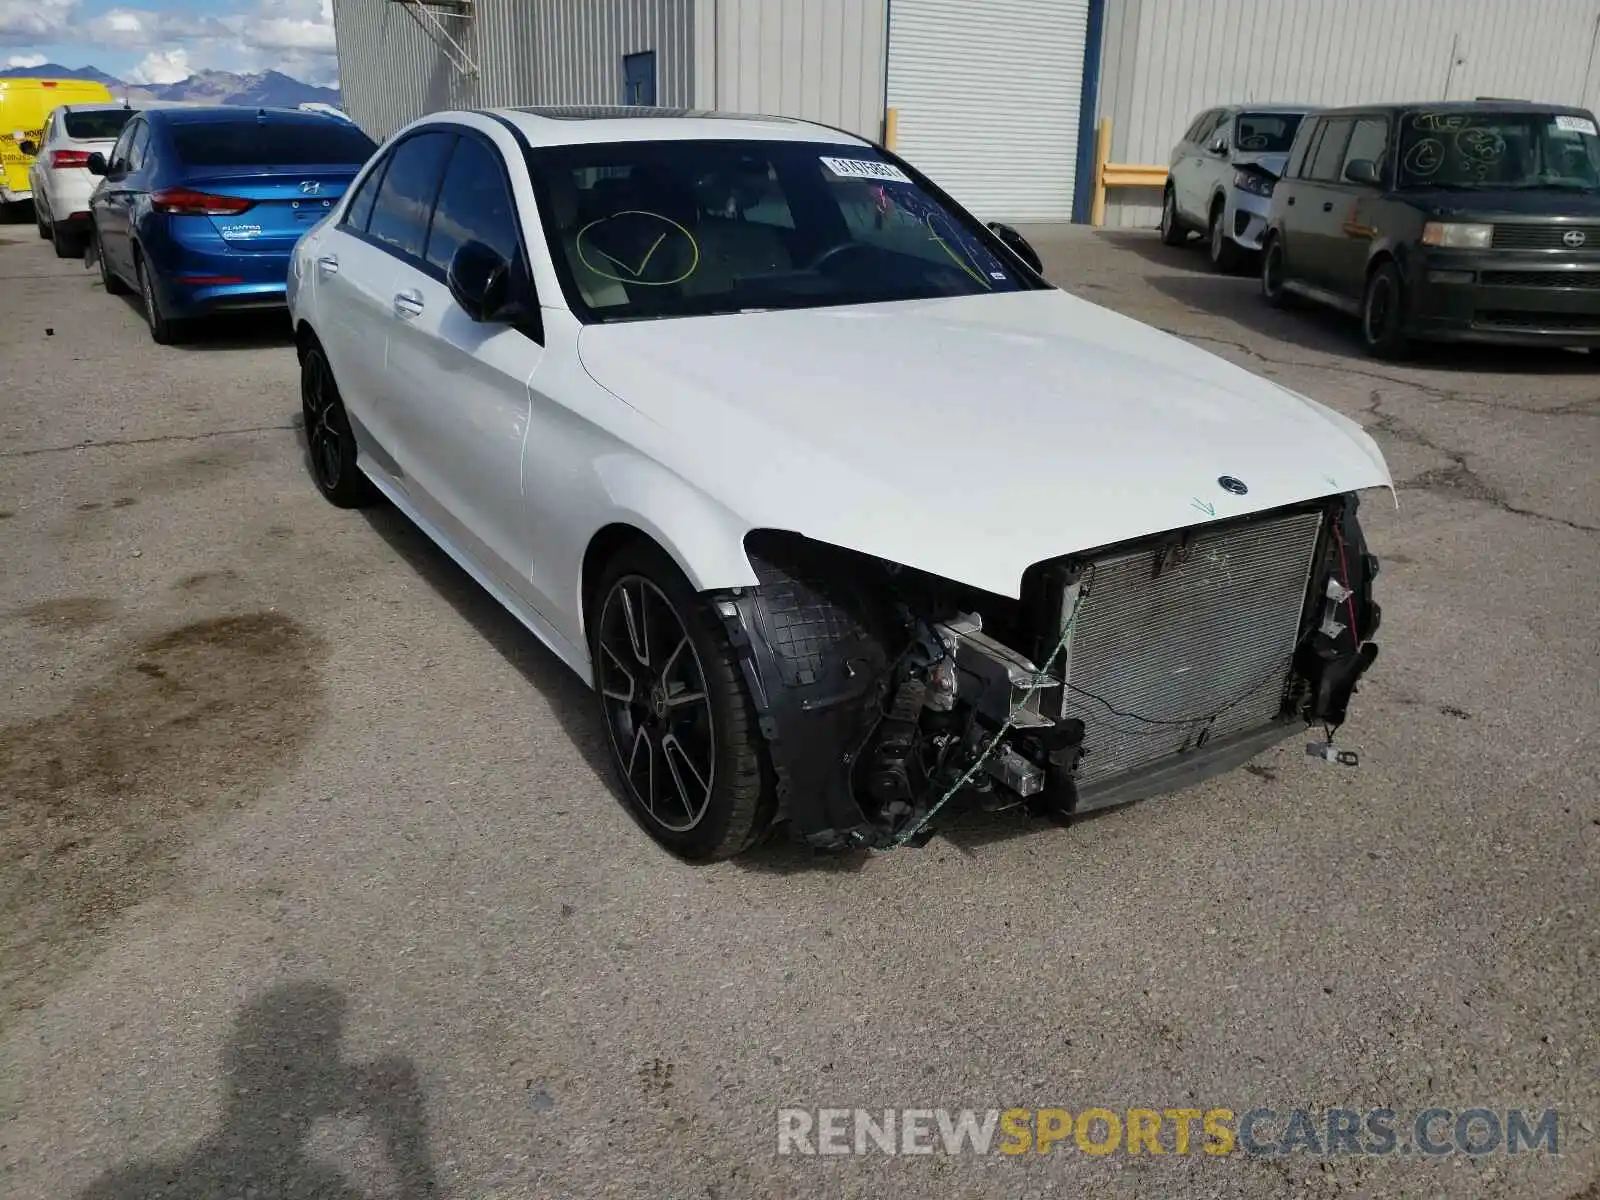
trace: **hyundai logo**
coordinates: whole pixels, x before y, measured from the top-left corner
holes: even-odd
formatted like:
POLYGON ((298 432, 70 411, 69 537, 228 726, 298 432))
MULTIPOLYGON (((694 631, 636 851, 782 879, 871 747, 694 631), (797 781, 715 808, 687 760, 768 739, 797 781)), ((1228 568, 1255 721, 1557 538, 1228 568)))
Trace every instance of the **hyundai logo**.
POLYGON ((1218 478, 1217 482, 1224 490, 1234 495, 1245 495, 1248 491, 1248 486, 1241 480, 1228 474, 1218 478))
POLYGON ((299 189, 302 195, 316 195, 320 193, 322 184, 318 181, 313 180, 300 182, 299 189))
POLYGON ((1586 241, 1586 235, 1582 230, 1572 229, 1565 232, 1562 239, 1565 245, 1571 248, 1577 248, 1583 246, 1586 241))

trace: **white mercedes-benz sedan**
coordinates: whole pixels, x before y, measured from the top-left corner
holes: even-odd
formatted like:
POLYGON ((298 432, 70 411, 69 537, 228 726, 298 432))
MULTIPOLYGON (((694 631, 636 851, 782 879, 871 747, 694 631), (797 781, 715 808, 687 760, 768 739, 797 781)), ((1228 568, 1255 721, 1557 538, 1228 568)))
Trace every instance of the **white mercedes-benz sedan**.
POLYGON ((1016 230, 979 222, 909 164, 861 138, 802 121, 630 108, 443 112, 412 123, 389 140, 329 216, 298 244, 289 282, 312 476, 336 506, 392 501, 595 690, 625 801, 652 836, 691 860, 733 855, 779 824, 816 848, 919 844, 953 811, 1018 805, 1066 815, 1172 790, 1243 761, 1307 725, 1333 730, 1377 651, 1376 562, 1356 520, 1359 492, 1393 486, 1380 450, 1355 422, 1179 340, 1055 289, 1016 230))

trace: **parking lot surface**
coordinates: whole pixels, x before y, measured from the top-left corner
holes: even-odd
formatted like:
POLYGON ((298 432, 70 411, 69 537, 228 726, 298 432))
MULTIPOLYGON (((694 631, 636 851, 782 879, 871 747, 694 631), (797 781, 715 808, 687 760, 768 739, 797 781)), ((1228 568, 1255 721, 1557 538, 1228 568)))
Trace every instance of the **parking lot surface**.
MULTIPOLYGON (((295 359, 285 326, 218 325, 171 349, 151 345, 137 309, 16 224, 0 229, 0 831, 0 1192, 22 1198, 284 1195, 506 1197, 1600 1195, 1600 885, 1600 634, 1600 359, 1561 352, 1434 351, 1405 366, 1367 361, 1341 317, 1266 310, 1249 278, 1222 278, 1145 232, 1039 231, 1050 275, 1069 290, 1184 337, 1363 420, 1390 457, 1400 505, 1371 496, 1362 515, 1382 568, 1383 650, 1338 741, 1361 754, 1355 770, 1312 761, 1297 738, 1211 784, 1062 827, 1010 814, 964 820, 922 850, 815 860, 780 841, 733 863, 691 868, 668 857, 632 823, 605 784, 603 733, 578 682, 394 511, 339 512, 319 499, 303 465, 295 359), (1048 1155, 777 1156, 777 1107, 900 1108, 1424 1108, 1561 1109, 1559 1155, 1088 1155, 1066 1140, 1048 1155)), ((1094 446, 1062 446, 1062 471, 1094 446)))

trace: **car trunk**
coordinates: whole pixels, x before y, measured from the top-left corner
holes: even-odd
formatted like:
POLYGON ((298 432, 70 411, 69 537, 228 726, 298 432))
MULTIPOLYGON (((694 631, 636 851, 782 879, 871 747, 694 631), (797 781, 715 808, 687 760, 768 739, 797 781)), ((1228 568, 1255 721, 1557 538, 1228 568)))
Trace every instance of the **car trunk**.
POLYGON ((188 179, 183 187, 196 192, 251 201, 250 207, 239 213, 205 217, 234 250, 249 253, 287 253, 310 227, 327 215, 342 196, 358 167, 302 166, 288 165, 269 167, 210 167, 188 179))

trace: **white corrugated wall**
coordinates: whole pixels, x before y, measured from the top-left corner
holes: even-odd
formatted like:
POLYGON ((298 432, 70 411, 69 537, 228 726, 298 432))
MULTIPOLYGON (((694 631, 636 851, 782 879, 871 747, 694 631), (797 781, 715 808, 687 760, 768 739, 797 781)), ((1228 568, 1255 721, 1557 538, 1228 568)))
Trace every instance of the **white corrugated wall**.
POLYGON ((876 140, 883 136, 886 0, 696 0, 694 21, 697 107, 792 116, 836 126, 876 140))
POLYGON ((441 15, 441 24, 453 33, 477 68, 476 75, 460 73, 403 4, 388 0, 334 0, 334 13, 342 89, 347 110, 370 133, 381 138, 415 117, 444 108, 546 104, 616 104, 622 100, 622 57, 635 52, 655 51, 657 104, 688 107, 693 103, 694 0, 474 0, 470 21, 441 15))
MULTIPOLYGON (((1596 106, 1600 103, 1600 0, 1107 0, 1097 115, 1113 120, 1112 162, 1166 164, 1173 144, 1193 116, 1205 107, 1237 101, 1298 101, 1324 105, 1497 96, 1596 106)), ((1152 226, 1159 220, 1159 197, 1116 190, 1108 194, 1107 225, 1152 226)))
POLYGON ((897 112, 897 150, 982 218, 1027 222, 1068 221, 1072 216, 1088 7, 1087 0, 891 0, 886 103, 897 112))

